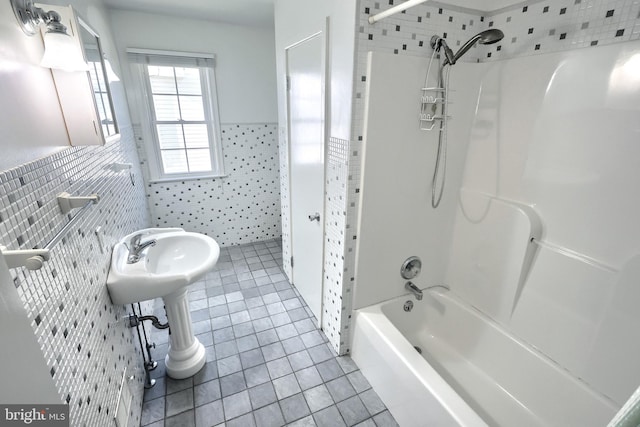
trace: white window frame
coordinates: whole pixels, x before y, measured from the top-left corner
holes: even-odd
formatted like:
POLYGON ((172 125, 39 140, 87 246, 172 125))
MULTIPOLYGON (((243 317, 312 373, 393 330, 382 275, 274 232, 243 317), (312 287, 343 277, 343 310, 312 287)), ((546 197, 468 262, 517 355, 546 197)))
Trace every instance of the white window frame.
POLYGON ((130 48, 127 52, 129 61, 136 70, 138 85, 141 97, 138 104, 140 109, 143 135, 146 148, 151 182, 163 182, 180 181, 207 178, 217 178, 226 176, 224 170, 221 133, 217 96, 215 73, 215 56, 211 54, 130 48), (164 173, 158 136, 155 124, 155 110, 147 65, 160 65, 178 67, 196 67, 200 69, 201 83, 205 117, 207 123, 209 139, 209 147, 211 158, 211 171, 202 172, 164 173))

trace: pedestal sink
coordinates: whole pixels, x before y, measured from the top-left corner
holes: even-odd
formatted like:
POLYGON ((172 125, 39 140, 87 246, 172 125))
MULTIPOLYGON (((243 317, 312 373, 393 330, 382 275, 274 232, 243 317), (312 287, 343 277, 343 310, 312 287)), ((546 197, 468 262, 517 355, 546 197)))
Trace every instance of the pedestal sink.
POLYGON ((127 304, 162 297, 164 302, 170 329, 170 345, 165 361, 167 374, 172 378, 179 379, 191 377, 202 368, 206 360, 205 349, 193 333, 188 301, 188 286, 201 278, 216 265, 219 255, 219 247, 215 240, 202 234, 187 232, 179 228, 152 228, 138 231, 123 238, 113 249, 111 266, 107 281, 107 285, 113 304, 127 304), (139 235, 138 248, 145 248, 140 250, 132 247, 133 238, 139 235))

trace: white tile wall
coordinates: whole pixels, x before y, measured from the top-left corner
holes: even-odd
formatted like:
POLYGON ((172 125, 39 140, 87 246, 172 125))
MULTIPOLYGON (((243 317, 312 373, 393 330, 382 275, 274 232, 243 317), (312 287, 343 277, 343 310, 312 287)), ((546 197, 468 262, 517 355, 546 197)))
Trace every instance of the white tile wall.
MULTIPOLYGON (((395 54, 430 55, 429 39, 435 34, 443 36, 454 50, 475 34, 489 28, 500 28, 506 34, 503 42, 474 48, 463 57, 464 61, 487 61, 626 41, 640 38, 640 0, 599 1, 589 0, 530 1, 486 16, 469 10, 425 3, 372 25, 367 22, 369 16, 391 7, 399 1, 360 0, 356 47, 356 62, 352 135, 349 145, 348 174, 343 189, 337 182, 328 188, 326 198, 336 200, 342 194, 347 194, 343 204, 346 219, 343 240, 335 242, 325 250, 325 257, 342 246, 344 251, 330 270, 326 271, 325 282, 337 285, 326 288, 337 294, 341 286, 343 293, 351 289, 354 278, 356 229, 359 200, 359 189, 366 72, 366 56, 368 51, 390 52, 395 54)), ((332 325, 341 335, 329 336, 332 343, 341 354, 349 351, 347 334, 351 310, 349 305, 342 304, 347 311, 336 317, 342 321, 340 328, 332 325)))
POLYGON ((122 129, 122 141, 99 147, 80 147, 70 148, 48 157, 0 173, 0 243, 11 249, 43 247, 68 220, 68 216, 60 213, 55 196, 64 191, 77 195, 97 193, 102 197, 98 205, 92 206, 51 253, 51 259, 38 272, 20 268, 11 270, 12 279, 23 302, 62 402, 70 403, 71 426, 112 426, 120 382, 125 369, 136 378, 130 385, 134 396, 131 417, 132 426, 139 423, 144 378, 141 355, 130 329, 124 326, 125 309, 112 305, 105 286, 112 245, 123 236, 149 224, 140 170, 134 166, 132 182, 128 171, 116 173, 104 168, 112 162, 138 164, 131 129, 122 129), (98 226, 102 227, 104 247, 100 243, 94 232, 98 226))
MULTIPOLYGON (((225 124, 221 128, 224 162, 226 177, 215 179, 204 179, 148 184, 146 189, 151 215, 152 225, 160 227, 178 227, 212 236, 222 247, 281 237, 279 158, 277 139, 277 124, 264 124, 225 124)), ((138 136, 139 154, 144 165, 146 155, 138 136)))

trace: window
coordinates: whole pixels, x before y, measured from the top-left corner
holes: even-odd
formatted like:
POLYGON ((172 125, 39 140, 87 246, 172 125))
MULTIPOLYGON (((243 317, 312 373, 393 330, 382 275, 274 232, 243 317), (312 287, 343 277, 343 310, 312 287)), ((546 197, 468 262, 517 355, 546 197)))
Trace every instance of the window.
POLYGON ((130 60, 138 70, 143 97, 143 106, 147 120, 143 125, 150 161, 151 178, 155 181, 223 176, 222 155, 220 145, 220 131, 215 86, 214 63, 213 56, 205 55, 130 49, 128 53, 130 60))

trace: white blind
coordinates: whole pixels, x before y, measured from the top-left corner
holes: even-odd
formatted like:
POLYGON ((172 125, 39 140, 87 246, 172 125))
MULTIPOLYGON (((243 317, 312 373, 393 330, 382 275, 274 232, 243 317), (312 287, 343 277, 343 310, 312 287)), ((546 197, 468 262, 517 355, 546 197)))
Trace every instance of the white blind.
POLYGON ((201 67, 213 68, 215 64, 215 58, 213 54, 182 52, 172 52, 157 50, 127 48, 128 61, 131 63, 160 66, 187 67, 201 67))

